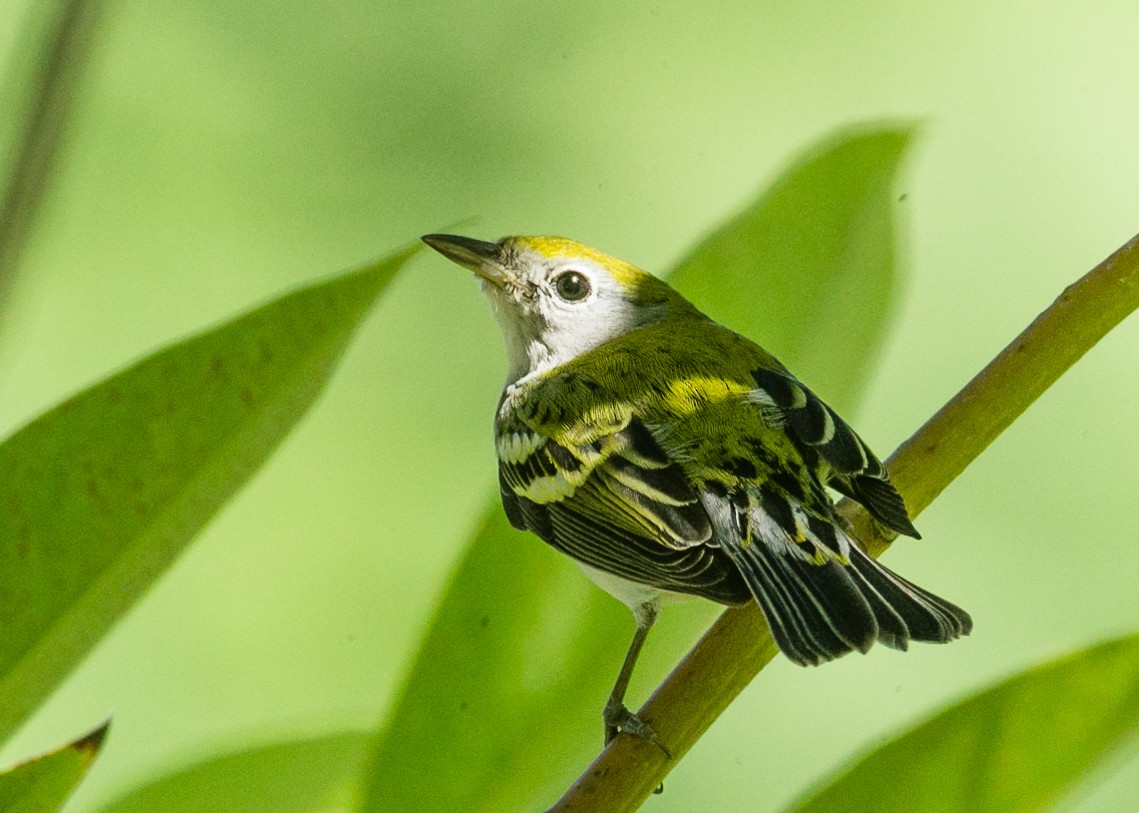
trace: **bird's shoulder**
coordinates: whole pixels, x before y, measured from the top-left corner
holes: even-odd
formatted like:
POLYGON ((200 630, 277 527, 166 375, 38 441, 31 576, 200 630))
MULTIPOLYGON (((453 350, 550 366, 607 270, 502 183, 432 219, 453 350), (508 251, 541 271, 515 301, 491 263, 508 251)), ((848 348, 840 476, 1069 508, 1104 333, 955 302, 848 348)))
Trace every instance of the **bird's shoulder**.
POLYGON ((650 420, 657 414, 690 412, 705 403, 744 398, 756 387, 751 370, 762 368, 787 372, 774 357, 746 338, 702 316, 654 323, 625 334, 558 366, 524 378, 504 391, 499 421, 521 421, 536 430, 556 434, 560 432, 585 435, 619 429, 634 415, 650 420))

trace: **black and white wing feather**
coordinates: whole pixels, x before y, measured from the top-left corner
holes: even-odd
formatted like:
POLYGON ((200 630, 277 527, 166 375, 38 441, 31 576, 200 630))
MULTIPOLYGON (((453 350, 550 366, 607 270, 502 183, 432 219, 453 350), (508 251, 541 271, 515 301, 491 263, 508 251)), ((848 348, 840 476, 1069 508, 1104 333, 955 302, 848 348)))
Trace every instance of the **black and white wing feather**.
POLYGON ((739 573, 711 542, 713 529, 697 492, 678 463, 672 461, 641 422, 632 418, 623 426, 584 445, 568 445, 517 426, 499 435, 500 491, 506 513, 514 527, 531 530, 550 545, 582 563, 612 575, 658 589, 698 595, 726 604, 743 603, 750 595, 739 573))
POLYGON ((872 516, 897 532, 916 538, 920 538, 910 519, 903 499, 891 482, 883 464, 847 423, 809 389, 791 375, 772 368, 758 368, 751 373, 757 387, 753 398, 764 410, 764 415, 785 426, 790 437, 797 442, 806 456, 816 456, 828 469, 827 484, 866 507, 872 516))

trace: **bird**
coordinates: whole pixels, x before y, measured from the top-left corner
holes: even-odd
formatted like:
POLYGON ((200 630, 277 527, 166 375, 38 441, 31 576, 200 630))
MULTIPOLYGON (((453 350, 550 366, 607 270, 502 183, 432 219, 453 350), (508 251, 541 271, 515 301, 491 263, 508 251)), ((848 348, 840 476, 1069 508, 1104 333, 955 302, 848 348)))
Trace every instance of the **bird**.
POLYGON ((875 642, 904 651, 910 641, 947 643, 972 631, 968 613, 893 573, 859 547, 827 488, 859 502, 877 522, 898 533, 920 538, 883 463, 838 414, 760 345, 709 318, 666 282, 625 261, 564 237, 512 236, 493 242, 447 234, 423 235, 424 243, 477 276, 503 334, 508 371, 493 423, 502 508, 513 527, 532 533, 577 563, 589 578, 632 610, 637 627, 602 714, 606 746, 621 732, 647 739, 669 753, 652 728, 625 706, 625 695, 636 661, 664 600, 695 595, 727 606, 756 602, 780 651, 796 665, 819 665, 854 651, 867 652, 875 642))

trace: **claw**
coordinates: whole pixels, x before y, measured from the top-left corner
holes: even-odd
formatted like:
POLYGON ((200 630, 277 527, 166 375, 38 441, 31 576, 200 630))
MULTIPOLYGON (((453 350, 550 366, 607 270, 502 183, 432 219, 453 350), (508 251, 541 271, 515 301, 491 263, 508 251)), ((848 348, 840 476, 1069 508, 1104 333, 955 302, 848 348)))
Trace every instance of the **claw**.
POLYGON ((670 760, 672 755, 658 737, 654 730, 638 716, 630 711, 622 704, 611 705, 607 704, 603 713, 603 717, 605 724, 605 744, 607 745, 621 732, 644 739, 659 748, 670 760))

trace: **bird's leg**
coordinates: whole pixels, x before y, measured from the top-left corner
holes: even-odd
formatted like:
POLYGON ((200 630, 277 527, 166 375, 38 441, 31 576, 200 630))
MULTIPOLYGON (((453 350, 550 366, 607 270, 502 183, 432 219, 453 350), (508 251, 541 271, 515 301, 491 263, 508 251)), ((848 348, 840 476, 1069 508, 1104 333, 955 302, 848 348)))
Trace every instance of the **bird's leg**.
POLYGON ((654 600, 639 605, 634 610, 637 625, 636 630, 613 688, 603 712, 605 727, 605 744, 608 745, 616 736, 618 732, 624 732, 644 739, 654 744, 671 758, 671 754, 666 749, 650 726, 644 722, 624 705, 624 697, 635 665, 649 631, 656 619, 658 608, 658 602, 654 600))

